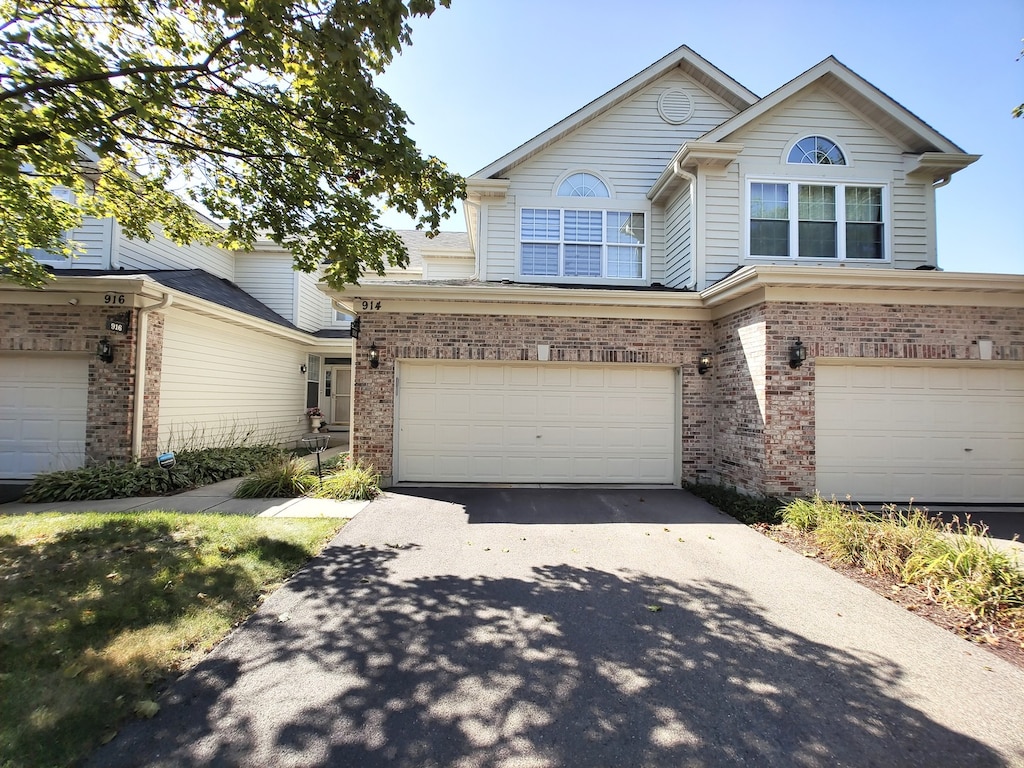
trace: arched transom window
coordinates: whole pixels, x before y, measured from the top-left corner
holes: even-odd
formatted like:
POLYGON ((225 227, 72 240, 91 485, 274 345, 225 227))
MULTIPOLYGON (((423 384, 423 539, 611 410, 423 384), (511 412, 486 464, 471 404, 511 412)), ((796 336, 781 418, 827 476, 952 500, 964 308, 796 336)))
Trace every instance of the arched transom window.
POLYGON ((793 164, 846 165, 845 157, 835 142, 822 136, 809 136, 802 139, 795 144, 789 154, 787 162, 793 164))
POLYGON ((584 172, 578 172, 570 175, 559 185, 557 195, 561 197, 609 197, 608 187, 595 175, 584 172))

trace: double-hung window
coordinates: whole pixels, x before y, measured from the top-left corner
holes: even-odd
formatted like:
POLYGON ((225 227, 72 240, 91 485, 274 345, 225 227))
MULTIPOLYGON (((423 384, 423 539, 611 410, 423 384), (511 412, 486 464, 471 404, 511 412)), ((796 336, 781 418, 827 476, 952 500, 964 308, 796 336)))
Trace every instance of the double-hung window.
POLYGON ((564 205, 520 208, 520 274, 527 278, 611 279, 641 280, 645 277, 646 217, 645 212, 614 209, 606 185, 592 174, 577 173, 570 176, 559 186, 558 195, 570 198, 605 198, 605 200, 587 200, 574 203, 568 198, 564 205))
POLYGON ((754 257, 823 259, 860 259, 881 260, 887 258, 885 243, 885 189, 882 185, 802 182, 751 181, 749 187, 749 256, 754 257))

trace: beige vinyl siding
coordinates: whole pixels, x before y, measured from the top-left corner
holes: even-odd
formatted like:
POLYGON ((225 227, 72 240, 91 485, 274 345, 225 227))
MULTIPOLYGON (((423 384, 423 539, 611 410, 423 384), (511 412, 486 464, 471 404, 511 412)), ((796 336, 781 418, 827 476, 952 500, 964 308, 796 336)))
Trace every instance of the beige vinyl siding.
POLYGON ((324 305, 330 305, 330 299, 318 290, 316 286, 320 278, 319 274, 310 274, 298 272, 293 272, 297 285, 298 294, 297 299, 297 317, 293 322, 298 327, 307 331, 315 331, 323 327, 322 322, 324 315, 324 305))
POLYGON ((693 278, 692 206, 689 185, 684 185, 672 198, 665 207, 665 273, 663 282, 667 287, 679 288, 689 285, 693 278))
POLYGON ((933 191, 929 185, 906 180, 904 176, 904 148, 845 104, 836 96, 820 88, 811 88, 784 102, 757 121, 728 137, 728 141, 741 143, 745 148, 725 179, 708 178, 707 285, 725 275, 739 263, 766 263, 762 260, 745 260, 745 212, 739 205, 745 198, 744 185, 748 177, 820 178, 824 181, 878 183, 887 185, 889 191, 887 247, 891 260, 876 266, 906 268, 935 263, 933 191), (845 168, 786 164, 785 152, 794 140, 813 134, 825 136, 837 142, 845 153, 848 164, 845 168))
POLYGON ((69 239, 77 243, 83 251, 74 258, 68 259, 39 251, 33 251, 39 261, 59 269, 109 269, 111 265, 111 254, 113 249, 116 229, 113 218, 98 219, 94 218, 85 218, 81 226, 69 232, 69 239))
POLYGON ((465 279, 470 278, 475 270, 475 260, 471 255, 464 258, 424 257, 423 279, 436 280, 465 279))
POLYGON ((152 225, 150 229, 152 233, 151 240, 146 241, 120 237, 118 244, 118 261, 120 266, 127 270, 170 269, 201 269, 219 277, 234 280, 235 276, 233 255, 229 252, 213 247, 194 243, 186 246, 178 246, 161 233, 158 226, 152 225))
POLYGON ((194 315, 171 308, 165 315, 159 414, 159 445, 161 449, 179 450, 192 445, 233 444, 242 440, 287 443, 298 440, 308 427, 304 415, 306 381, 299 366, 306 362, 306 349, 298 345, 224 322, 194 315))
POLYGON ((503 204, 489 204, 483 207, 483 213, 486 217, 486 233, 485 252, 486 274, 484 279, 489 281, 512 280, 516 278, 517 231, 515 201, 515 196, 508 196, 503 204))
POLYGON ((741 230, 744 218, 740 203, 742 191, 739 170, 732 163, 723 175, 702 175, 701 184, 705 200, 704 277, 698 276, 698 289, 703 289, 721 279, 734 270, 740 261, 741 247, 741 230))
MULTIPOLYGON (((673 71, 629 99, 599 116, 509 172, 510 186, 505 206, 486 206, 486 280, 515 279, 516 236, 515 199, 551 198, 558 179, 570 170, 589 170, 597 173, 609 182, 615 199, 623 201, 623 207, 647 208, 646 194, 683 143, 695 139, 735 114, 734 109, 722 103, 677 71, 673 71), (675 87, 684 88, 694 101, 694 113, 690 120, 680 125, 672 125, 662 120, 657 109, 658 99, 665 90, 675 87)), ((650 279, 664 274, 663 247, 664 242, 663 223, 658 215, 652 215, 649 250, 651 261, 650 279)))
POLYGON ((239 287, 288 320, 295 322, 295 273, 293 269, 291 256, 285 253, 277 254, 247 253, 236 255, 235 272, 235 282, 239 287))

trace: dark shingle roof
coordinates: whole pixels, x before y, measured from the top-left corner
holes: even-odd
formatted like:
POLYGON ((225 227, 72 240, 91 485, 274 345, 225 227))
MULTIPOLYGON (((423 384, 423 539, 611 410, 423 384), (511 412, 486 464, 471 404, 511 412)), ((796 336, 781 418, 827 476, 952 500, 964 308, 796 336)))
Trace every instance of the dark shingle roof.
POLYGON ((302 332, 299 328, 227 279, 221 278, 199 269, 181 270, 118 270, 62 269, 54 271, 57 276, 84 277, 115 276, 143 276, 172 289, 260 319, 294 330, 302 332))

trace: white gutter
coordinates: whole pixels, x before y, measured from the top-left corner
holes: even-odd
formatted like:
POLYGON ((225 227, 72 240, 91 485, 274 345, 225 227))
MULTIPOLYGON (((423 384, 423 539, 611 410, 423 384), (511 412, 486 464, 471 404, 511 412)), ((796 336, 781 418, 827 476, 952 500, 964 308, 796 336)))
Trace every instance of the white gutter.
POLYGON ((164 292, 161 299, 157 304, 139 309, 138 317, 134 396, 132 434, 132 456, 137 460, 141 459, 146 370, 146 354, 148 331, 147 317, 151 312, 164 309, 170 306, 173 300, 170 293, 164 292))

